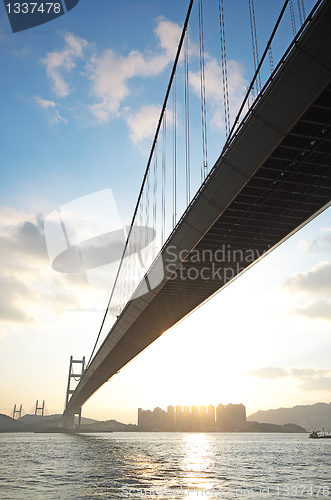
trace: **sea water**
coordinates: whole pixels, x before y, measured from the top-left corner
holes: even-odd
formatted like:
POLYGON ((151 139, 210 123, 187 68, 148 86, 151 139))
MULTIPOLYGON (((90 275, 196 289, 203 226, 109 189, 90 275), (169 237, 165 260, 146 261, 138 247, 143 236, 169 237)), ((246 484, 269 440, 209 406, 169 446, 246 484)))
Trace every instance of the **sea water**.
POLYGON ((331 498, 331 440, 324 439, 316 440, 309 439, 307 434, 290 434, 214 433, 129 433, 63 434, 4 433, 0 435, 0 500, 11 500, 112 500, 128 498, 193 499, 213 498, 254 500, 268 498, 284 500, 294 498, 307 500, 331 498))

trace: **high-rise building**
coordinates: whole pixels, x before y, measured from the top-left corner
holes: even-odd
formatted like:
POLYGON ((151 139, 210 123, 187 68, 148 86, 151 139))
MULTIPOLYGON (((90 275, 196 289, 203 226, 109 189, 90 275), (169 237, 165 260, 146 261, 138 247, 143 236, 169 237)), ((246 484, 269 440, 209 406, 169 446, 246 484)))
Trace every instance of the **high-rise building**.
POLYGON ((175 408, 171 405, 167 407, 167 412, 158 407, 154 408, 153 412, 149 410, 138 409, 138 426, 140 430, 145 431, 204 431, 211 431, 215 430, 224 431, 230 431, 243 430, 246 425, 246 410, 244 404, 230 404, 226 405, 220 404, 216 407, 216 422, 215 419, 215 408, 212 404, 208 406, 208 413, 206 406, 202 405, 200 407, 193 405, 191 409, 186 405, 183 409, 180 405, 175 408))
POLYGON ((167 407, 167 426, 169 429, 170 430, 175 430, 176 421, 175 408, 171 405, 167 407))
POLYGON ((225 405, 221 404, 219 404, 216 408, 216 421, 218 426, 221 430, 225 428, 225 405))
POLYGON ((207 407, 203 405, 200 405, 199 410, 199 425, 201 429, 202 430, 204 430, 206 428, 207 424, 207 407))
POLYGON ((183 410, 181 406, 179 405, 177 406, 176 407, 176 430, 181 430, 183 427, 183 410))
POLYGON ((182 426, 182 430, 188 430, 190 429, 191 419, 190 407, 187 405, 186 404, 183 408, 183 417, 182 426))
POLYGON ((228 405, 219 404, 216 409, 216 420, 218 427, 222 430, 227 430, 231 431, 236 430, 241 430, 245 427, 246 423, 246 410, 244 405, 240 404, 233 404, 229 403, 228 405))
POLYGON ((213 428, 215 425, 215 406, 211 405, 208 406, 207 422, 207 426, 211 428, 213 428))

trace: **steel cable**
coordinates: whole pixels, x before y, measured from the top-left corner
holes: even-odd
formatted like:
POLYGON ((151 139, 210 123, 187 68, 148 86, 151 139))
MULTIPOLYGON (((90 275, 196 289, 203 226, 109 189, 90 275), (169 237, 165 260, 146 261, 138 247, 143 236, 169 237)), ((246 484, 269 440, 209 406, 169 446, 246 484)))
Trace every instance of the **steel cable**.
MULTIPOLYGON (((253 51, 254 69, 256 73, 259 66, 259 58, 258 51, 257 34, 255 16, 254 2, 253 0, 249 0, 250 23, 251 30, 252 46, 253 51)), ((258 93, 262 89, 260 73, 258 71, 257 75, 256 84, 256 92, 258 93)))
POLYGON ((190 128, 189 105, 189 47, 189 40, 188 33, 186 33, 184 48, 184 87, 185 121, 185 152, 186 174, 186 196, 187 206, 189 205, 191 197, 190 190, 191 181, 190 162, 190 128))
POLYGON ((225 119, 226 137, 228 137, 230 130, 230 113, 229 100, 228 83, 227 66, 226 51, 225 36, 224 13, 224 9, 223 0, 219 0, 219 8, 220 28, 221 50, 222 69, 223 89, 224 114, 225 119))
POLYGON ((199 44, 200 66, 200 81, 201 103, 202 127, 202 148, 203 164, 201 170, 201 183, 204 180, 208 172, 207 145, 207 126, 206 103, 206 95, 205 72, 204 45, 203 15, 202 0, 199 0, 199 44))
POLYGON ((293 0, 290 0, 289 4, 290 8, 291 21, 292 27, 293 36, 295 37, 296 35, 296 29, 295 16, 294 11, 293 0))

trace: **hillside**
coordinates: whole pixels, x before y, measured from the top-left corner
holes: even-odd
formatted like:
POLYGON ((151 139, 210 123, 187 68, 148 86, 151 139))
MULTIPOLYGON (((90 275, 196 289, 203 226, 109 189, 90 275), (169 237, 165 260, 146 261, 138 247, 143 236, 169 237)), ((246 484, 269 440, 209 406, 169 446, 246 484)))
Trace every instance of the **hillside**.
POLYGON ((288 424, 280 425, 267 423, 249 422, 245 431, 246 432, 272 433, 304 433, 307 431, 304 428, 295 424, 288 424))
MULTIPOLYGON (((0 432, 33 432, 37 430, 39 431, 48 427, 57 427, 61 419, 62 415, 58 414, 45 416, 37 415, 33 415, 27 414, 22 417, 18 419, 14 419, 4 414, 0 414, 0 432)), ((99 422, 97 420, 83 417, 81 422, 86 425, 92 425, 99 422)))
POLYGON ((256 421, 261 423, 265 423, 282 425, 292 423, 300 426, 304 428, 308 431, 311 431, 315 429, 324 429, 327 431, 331 431, 331 403, 317 403, 312 405, 303 405, 290 408, 285 408, 273 409, 262 411, 261 410, 247 417, 247 421, 256 421))
POLYGON ((2 414, 0 414, 0 432, 6 432, 15 431, 19 430, 19 425, 17 421, 10 417, 6 415, 2 414))

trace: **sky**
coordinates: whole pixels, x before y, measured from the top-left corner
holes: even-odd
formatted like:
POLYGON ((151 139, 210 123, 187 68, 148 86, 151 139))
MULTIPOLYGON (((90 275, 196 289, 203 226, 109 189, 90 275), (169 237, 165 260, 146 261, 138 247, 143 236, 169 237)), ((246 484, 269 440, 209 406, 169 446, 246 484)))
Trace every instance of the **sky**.
MULTIPOLYGON (((187 1, 125 0, 121 2, 80 0, 76 7, 61 17, 41 26, 13 34, 3 4, 0 8, 1 115, 0 198, 0 413, 11 415, 14 405, 22 405, 26 413, 31 412, 37 400, 45 400, 48 413, 62 413, 70 358, 89 357, 102 321, 102 309, 110 293, 107 273, 88 280, 82 274, 57 272, 53 269, 45 237, 44 222, 54 211, 91 195, 111 189, 116 213, 124 226, 131 220, 188 5, 187 1)), ((249 415, 257 410, 331 401, 331 369, 329 360, 331 308, 331 212, 329 208, 255 266, 166 333, 102 387, 84 406, 82 416, 136 423, 138 406, 147 409, 176 405, 244 403, 249 415)), ((204 2, 204 27, 209 165, 216 161, 225 139, 217 1, 204 2)), ((229 81, 230 113, 232 121, 253 73, 248 4, 246 0, 225 1, 224 9, 229 81)), ((201 147, 200 136, 197 5, 194 5, 189 33, 192 172, 192 196, 199 185, 201 147)), ((260 56, 282 6, 282 1, 255 0, 256 24, 260 56)), ((273 45, 274 64, 281 57, 292 37, 291 19, 288 12, 273 45)), ((182 87, 183 61, 181 57, 178 75, 178 148, 183 150, 183 92, 182 87)), ((306 14, 313 7, 313 0, 304 0, 306 14)), ((262 72, 262 81, 267 78, 270 71, 267 63, 262 72)), ((300 25, 296 2, 294 2, 297 29, 300 25)), ((184 207, 184 195, 180 192, 179 206, 184 207)), ((175 121, 169 109, 169 125, 175 121)))

